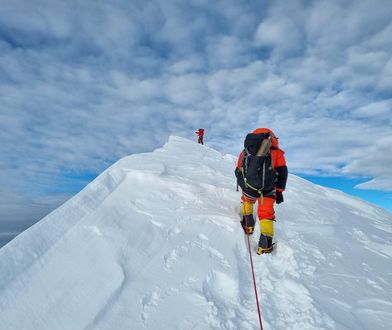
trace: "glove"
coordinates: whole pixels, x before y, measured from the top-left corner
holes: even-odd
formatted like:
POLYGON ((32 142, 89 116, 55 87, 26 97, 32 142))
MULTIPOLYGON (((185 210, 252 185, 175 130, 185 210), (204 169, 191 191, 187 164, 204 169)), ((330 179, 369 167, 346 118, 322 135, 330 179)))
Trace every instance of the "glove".
POLYGON ((278 191, 276 193, 276 203, 279 204, 283 202, 284 202, 283 193, 278 191))

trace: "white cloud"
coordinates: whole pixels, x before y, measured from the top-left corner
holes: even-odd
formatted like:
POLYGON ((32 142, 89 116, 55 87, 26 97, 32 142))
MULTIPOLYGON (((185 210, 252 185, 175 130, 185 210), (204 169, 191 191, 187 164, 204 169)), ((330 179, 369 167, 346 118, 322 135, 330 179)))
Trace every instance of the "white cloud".
MULTIPOLYGON (((210 2, 206 1, 118 1, 114 3, 74 1, 3 1, 0 16, 0 164, 2 171, 0 191, 3 195, 20 195, 20 206, 50 192, 53 187, 65 185, 65 171, 75 174, 98 173, 115 160, 127 154, 152 150, 165 142, 169 134, 177 134, 194 139, 194 128, 206 127, 206 143, 225 151, 238 154, 244 134, 260 126, 272 127, 281 138, 281 145, 286 151, 290 170, 298 172, 371 176, 375 180, 365 185, 387 190, 392 187, 390 161, 388 139, 391 135, 391 104, 392 72, 390 40, 391 23, 388 15, 392 8, 391 1, 380 1, 377 6, 371 1, 313 1, 240 2, 232 0, 210 2), (368 137, 376 137, 376 143, 369 143, 368 137)), ((69 177, 66 181, 80 182, 69 177)), ((58 203, 48 200, 48 205, 58 203)))
POLYGON ((377 84, 377 88, 380 92, 384 92, 389 93, 392 89, 392 59, 390 59, 385 65, 382 70, 382 75, 381 73, 380 79, 377 84))
POLYGON ((168 78, 164 88, 168 100, 173 103, 182 106, 186 106, 194 108, 198 108, 196 106, 204 102, 204 100, 208 98, 208 92, 206 88, 205 81, 204 77, 198 74, 184 74, 186 75, 174 76, 168 78))
POLYGON ((378 177, 372 180, 356 185, 355 188, 360 189, 377 190, 388 191, 392 191, 391 186, 391 182, 390 177, 378 177))
POLYGON ((356 110, 353 111, 353 115, 359 117, 359 118, 378 119, 385 120, 385 118, 392 118, 392 101, 390 98, 389 100, 385 100, 376 102, 372 102, 366 105, 362 106, 356 110))
POLYGON ((301 31, 294 20, 289 17, 274 17, 261 22, 256 32, 255 38, 258 45, 263 46, 272 47, 281 55, 289 55, 293 53, 296 53, 302 49, 303 45, 303 36, 301 31))
POLYGON ((367 144, 363 149, 363 154, 350 162, 343 169, 343 173, 355 175, 367 174, 367 175, 375 178, 359 185, 356 187, 363 189, 376 189, 388 191, 392 191, 392 177, 390 168, 390 164, 392 164, 392 155, 391 151, 392 141, 392 135, 378 134, 376 131, 374 135, 369 135, 367 133, 363 139, 367 144))

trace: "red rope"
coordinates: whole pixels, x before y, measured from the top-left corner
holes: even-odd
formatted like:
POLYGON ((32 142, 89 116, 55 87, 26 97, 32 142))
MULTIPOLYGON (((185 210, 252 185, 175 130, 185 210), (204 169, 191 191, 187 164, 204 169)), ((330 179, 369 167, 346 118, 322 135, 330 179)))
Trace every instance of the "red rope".
POLYGON ((260 325, 260 330, 263 330, 261 315, 259 302, 257 289, 254 271, 252 256, 251 248, 250 243, 250 235, 247 235, 248 241, 248 247, 250 259, 251 269, 252 269, 252 273, 254 288, 255 296, 257 305, 259 321, 260 325))

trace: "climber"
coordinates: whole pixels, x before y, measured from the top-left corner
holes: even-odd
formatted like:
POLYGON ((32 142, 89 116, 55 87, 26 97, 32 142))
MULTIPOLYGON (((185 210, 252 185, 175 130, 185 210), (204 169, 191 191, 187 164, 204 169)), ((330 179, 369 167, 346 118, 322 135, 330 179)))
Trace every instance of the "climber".
POLYGON ((284 201, 283 192, 285 190, 288 172, 284 155, 284 151, 279 148, 278 140, 273 131, 267 128, 258 128, 246 136, 244 143, 244 148, 239 156, 235 172, 238 184, 242 190, 242 219, 241 224, 246 234, 249 235, 253 234, 255 223, 253 215, 253 206, 258 200, 258 215, 261 230, 257 253, 260 254, 273 252, 273 242, 275 214, 274 207, 275 201, 278 205, 284 201))
POLYGON ((198 135, 198 143, 200 144, 204 144, 203 137, 204 139, 204 130, 203 128, 199 128, 198 131, 194 132, 198 135))

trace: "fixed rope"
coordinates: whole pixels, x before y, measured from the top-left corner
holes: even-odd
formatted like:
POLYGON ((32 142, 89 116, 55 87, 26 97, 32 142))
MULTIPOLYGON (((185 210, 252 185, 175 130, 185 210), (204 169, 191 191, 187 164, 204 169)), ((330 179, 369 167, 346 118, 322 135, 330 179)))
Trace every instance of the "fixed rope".
MULTIPOLYGON (((260 327, 260 330, 263 330, 261 314, 258 296, 257 287, 255 278, 253 262, 251 249, 250 240, 250 235, 245 235, 247 236, 248 244, 248 248, 249 254, 253 280, 255 296, 256 300, 258 315, 260 327)), ((246 222, 246 226, 248 225, 246 222)))

